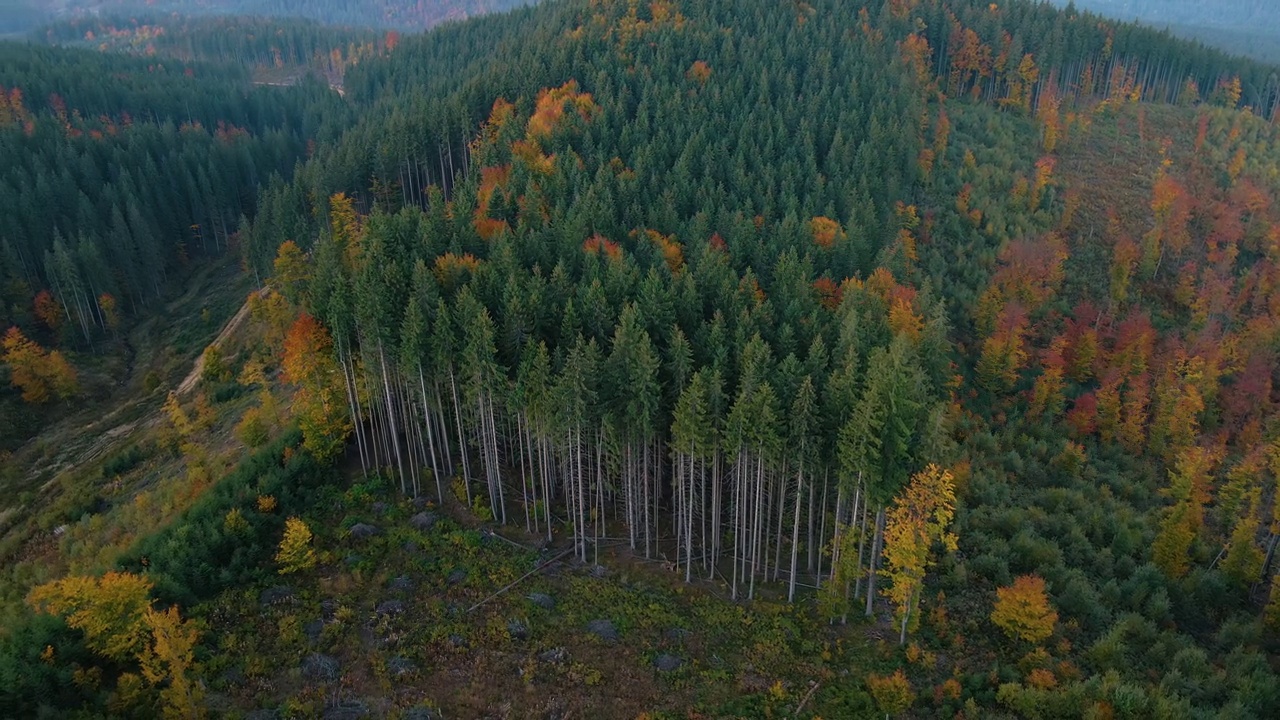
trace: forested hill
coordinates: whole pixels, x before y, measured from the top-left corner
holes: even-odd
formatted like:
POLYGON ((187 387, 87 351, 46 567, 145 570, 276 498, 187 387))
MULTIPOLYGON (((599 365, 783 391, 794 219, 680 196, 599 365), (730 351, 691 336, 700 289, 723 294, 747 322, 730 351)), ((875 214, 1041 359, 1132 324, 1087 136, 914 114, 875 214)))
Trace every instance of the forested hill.
POLYGON ((28 29, 41 22, 69 17, 86 16, 120 17, 132 14, 156 15, 175 14, 186 16, 218 15, 237 16, 262 16, 282 18, 305 18, 331 25, 365 28, 369 27, 420 30, 448 21, 454 21, 532 4, 531 0, 69 0, 56 6, 35 0, 14 0, 14 7, 0 9, 0 33, 8 25, 12 31, 28 29))
MULTIPOLYGON (((291 88, 255 88, 244 66, 117 55, 16 43, 0 43, 0 187, 0 326, 15 328, 41 345, 86 352, 99 350, 181 287, 186 276, 204 260, 221 256, 227 249, 242 218, 254 215, 258 186, 273 176, 287 176, 315 143, 331 142, 347 123, 348 109, 326 84, 310 81, 291 88)), ((0 448, 8 449, 34 432, 47 412, 23 413, 7 385, 0 395, 0 448)), ((42 405, 56 393, 36 381, 22 391, 30 404, 42 405)), ((69 397, 76 394, 65 387, 57 393, 69 397)))
MULTIPOLYGON (((84 630, 100 674, 73 697, 112 708, 147 697, 182 715, 211 687, 221 706, 317 714, 366 665, 388 716, 425 696, 455 715, 480 717, 515 703, 591 717, 626 710, 719 717, 1271 718, 1279 716, 1280 376, 1280 81, 1273 69, 1145 29, 1021 0, 566 1, 444 26, 348 69, 345 100, 357 111, 340 137, 319 144, 292 176, 268 183, 238 238, 246 270, 266 280, 257 307, 272 335, 221 366, 220 383, 263 390, 245 411, 236 436, 258 451, 179 520, 119 552, 102 584, 135 599, 131 626, 89 624, 77 600, 97 579, 44 584, 26 598, 32 614, 0 656, 0 670, 42 657, 41 675, 9 696, 26 709, 83 667, 43 648, 49 614, 84 630), (697 606, 693 640, 660 603, 583 571, 552 581, 632 634, 603 652, 635 662, 616 673, 588 665, 618 633, 571 606, 499 595, 528 572, 528 557, 486 575, 455 566, 503 547, 416 513, 429 499, 463 518, 548 543, 583 567, 621 558, 661 561, 697 606), (186 650, 158 674, 142 617, 158 638, 186 638, 186 650), (152 595, 208 628, 198 656, 175 611, 156 621, 152 595), (425 588, 379 603, 371 588, 416 587, 391 568, 415 568, 425 588), (290 402, 279 403, 263 369, 279 363, 290 402), (297 426, 266 445, 268 418, 287 414, 297 426), (597 638, 566 651, 568 619, 597 638), (391 486, 403 501, 369 503, 369 488, 391 486), (333 467, 351 470, 351 486, 332 486, 333 467), (327 598, 346 592, 368 619, 327 598), (448 679, 494 669, 465 688, 448 679)), ((184 449, 196 424, 175 394, 165 408, 184 449)))
POLYGON ((333 347, 332 362, 300 382, 314 403, 331 381, 371 389, 351 402, 352 425, 303 408, 306 441, 317 454, 337 453, 349 431, 364 464, 386 469, 407 492, 440 493, 425 477, 462 476, 465 499, 499 521, 540 526, 543 511, 570 525, 581 557, 615 516, 637 552, 681 558, 685 576, 723 577, 730 596, 750 598, 780 576, 819 585, 819 613, 845 619, 859 601, 873 615, 882 579, 894 604, 895 635, 926 626, 924 643, 954 651, 967 700, 1014 713, 1075 717, 1117 706, 1135 716, 1226 707, 1257 718, 1280 710, 1266 655, 1276 636, 1261 623, 1276 536, 1276 303, 1277 77, 1271 69, 1144 29, 1030 3, 894 0, 886 3, 563 3, 430 33, 348 76, 350 96, 371 108, 340 143, 314 157, 293 183, 269 189, 247 244, 253 266, 278 271, 279 288, 307 313, 295 328, 299 347, 333 347), (996 592, 1034 607, 1045 583, 1061 624, 1011 632, 1014 643, 983 641, 996 592), (945 548, 953 487, 958 548, 922 586, 928 547, 945 548), (1152 678, 1199 677, 1171 685, 1152 678))
MULTIPOLYGON (((1267 0, 1074 0, 1074 7, 1121 21, 1138 21, 1156 28, 1167 29, 1178 36, 1198 40, 1229 53, 1248 56, 1280 66, 1280 5, 1267 0)), ((1052 0, 1058 6, 1066 6, 1073 0, 1052 0)))
POLYGON ((59 46, 91 48, 104 51, 234 65, 249 69, 255 82, 280 86, 291 84, 307 74, 319 75, 340 88, 346 70, 363 60, 392 50, 399 43, 400 33, 395 30, 335 27, 304 19, 224 16, 143 15, 124 17, 82 17, 58 21, 34 31, 32 40, 59 46))

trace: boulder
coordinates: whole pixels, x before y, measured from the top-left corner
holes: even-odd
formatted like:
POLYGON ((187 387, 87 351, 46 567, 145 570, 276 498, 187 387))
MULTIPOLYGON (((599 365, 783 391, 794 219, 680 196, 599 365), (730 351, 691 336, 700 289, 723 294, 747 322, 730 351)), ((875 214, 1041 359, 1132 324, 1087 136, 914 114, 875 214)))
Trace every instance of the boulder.
POLYGON ((303 631, 311 643, 315 643, 319 641, 323 634, 324 622, 320 618, 309 622, 304 626, 303 631))
POLYGON ((360 539, 365 539, 373 537, 380 534, 381 530, 377 527, 373 525, 364 523, 358 523, 350 528, 349 532, 352 537, 360 539))
POLYGON ((449 634, 448 639, 452 647, 461 649, 469 647, 467 640, 460 635, 456 634, 449 634))
POLYGON ((663 635, 664 640, 669 643, 679 644, 683 645, 692 635, 691 631, 681 628, 672 628, 665 631, 663 635))
POLYGON ((426 532, 432 529, 437 521, 437 517, 434 513, 428 512, 420 512, 412 517, 409 522, 412 527, 422 532, 426 532))
POLYGON ((397 592, 401 592, 405 593, 410 592, 414 589, 414 581, 408 575, 402 575, 391 580, 388 585, 389 589, 397 592))
POLYGON ((613 622, 606 619, 597 619, 588 623, 587 628, 587 632, 596 636, 608 643, 616 643, 619 639, 619 634, 613 622))
POLYGON ((509 633, 513 639, 521 641, 527 640, 529 636, 530 630, 529 626, 523 620, 517 619, 510 619, 507 624, 507 628, 509 633))
POLYGON ((456 585, 465 581, 468 576, 468 571, 462 567, 454 570, 448 575, 447 580, 450 585, 456 585))
POLYGON ((547 594, 541 593, 532 593, 527 596, 527 600, 540 607, 547 610, 552 610, 555 606, 555 600, 547 594))
POLYGON ((681 658, 668 654, 664 653, 658 655, 653 662, 655 668, 661 672, 671 672, 680 668, 684 664, 681 658))
POLYGON ((334 618, 337 612, 341 606, 338 600, 334 599, 326 599, 320 602, 320 608, 323 618, 330 620, 334 618))
POLYGON ((405 610, 405 606, 403 602, 399 600, 388 600, 379 604, 375 609, 375 614, 386 616, 402 614, 405 610))

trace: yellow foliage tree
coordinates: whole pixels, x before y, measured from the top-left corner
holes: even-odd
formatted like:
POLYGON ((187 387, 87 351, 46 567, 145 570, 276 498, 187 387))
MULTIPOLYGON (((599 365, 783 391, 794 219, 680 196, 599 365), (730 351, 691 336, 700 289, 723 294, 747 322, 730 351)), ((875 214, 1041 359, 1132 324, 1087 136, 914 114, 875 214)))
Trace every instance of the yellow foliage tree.
POLYGON ((286 574, 301 571, 312 567, 316 564, 317 560, 314 550, 311 545, 313 535, 305 522, 296 517, 286 519, 286 528, 275 559, 278 565, 280 574, 286 574))
POLYGON ((894 674, 889 676, 869 675, 867 681, 870 692, 881 711, 885 713, 886 718, 906 711, 914 701, 914 693, 910 683, 902 670, 898 669, 894 674))
POLYGON ((885 568, 879 572, 891 582, 884 594, 896 605, 901 628, 900 643, 904 643, 908 629, 918 623, 918 613, 912 612, 917 608, 932 547, 937 542, 953 552, 956 547, 956 536, 948 531, 955 509, 954 479, 950 472, 932 464, 915 475, 887 512, 884 539, 885 568))
POLYGON ((296 243, 290 240, 281 244, 273 264, 273 282, 285 298, 294 303, 301 303, 305 297, 311 273, 306 256, 296 243))
POLYGON ((997 599, 991 618, 1009 637, 1037 644, 1047 639, 1052 635, 1058 616, 1049 603, 1043 578, 1033 575, 1025 575, 1016 578, 1012 586, 997 588, 997 599))
POLYGON ((194 627, 180 617, 176 606, 162 612, 148 607, 145 614, 145 623, 151 629, 152 642, 139 657, 143 676, 154 686, 165 685, 160 693, 163 704, 163 715, 167 718, 199 718, 205 716, 203 701, 204 693, 201 685, 190 677, 198 634, 194 627))
POLYGON ((63 617, 69 626, 84 632, 88 648, 114 661, 124 661, 137 656, 145 645, 145 613, 150 606, 149 594, 153 586, 146 578, 129 573, 111 572, 100 578, 72 576, 34 588, 27 598, 28 606, 39 612, 63 617))
POLYGON ((10 327, 0 342, 0 361, 9 366, 11 384, 22 391, 22 399, 29 404, 39 404, 49 401, 54 394, 63 400, 78 392, 76 371, 59 351, 47 352, 36 343, 26 338, 17 327, 10 327))

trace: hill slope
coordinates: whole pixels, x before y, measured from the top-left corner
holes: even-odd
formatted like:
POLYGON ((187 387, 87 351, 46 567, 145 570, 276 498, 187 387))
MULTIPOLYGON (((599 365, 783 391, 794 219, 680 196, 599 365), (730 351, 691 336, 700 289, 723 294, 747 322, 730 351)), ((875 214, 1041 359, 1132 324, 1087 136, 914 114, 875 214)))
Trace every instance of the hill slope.
MULTIPOLYGON (((931 717, 1274 717, 1280 710, 1274 663, 1280 607, 1276 569, 1280 272, 1280 139, 1274 119, 1280 92, 1269 68, 1038 3, 945 1, 636 3, 563 2, 437 29, 349 70, 346 96, 359 118, 286 181, 265 188, 242 244, 247 266, 273 278, 261 312, 262 347, 244 347, 224 370, 237 386, 288 394, 295 424, 255 452, 173 523, 121 552, 116 567, 147 580, 142 603, 176 604, 208 628, 197 663, 175 677, 204 677, 220 710, 421 714, 424 701, 456 716, 598 713, 605 707, 712 716, 931 717), (553 608, 503 590, 515 580, 553 597, 553 608), (260 368, 278 358, 287 385, 266 382, 260 368), (622 630, 620 649, 607 653, 607 630, 596 619, 622 630), (673 590, 632 563, 664 567, 673 590), (651 671, 662 655, 680 659, 678 670, 651 671)), ((82 698, 91 702, 182 703, 167 684, 112 676, 82 698)), ((30 615, 25 655, 47 636, 73 647, 77 635, 30 615)), ((236 406, 247 430, 279 410, 271 393, 236 406)))

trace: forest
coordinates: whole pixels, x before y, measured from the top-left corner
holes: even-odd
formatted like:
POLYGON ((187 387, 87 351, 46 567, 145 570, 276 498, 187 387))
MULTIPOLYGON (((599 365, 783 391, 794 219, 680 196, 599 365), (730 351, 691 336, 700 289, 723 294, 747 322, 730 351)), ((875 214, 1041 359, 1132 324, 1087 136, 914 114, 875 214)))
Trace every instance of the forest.
MULTIPOLYGON (((1078 8, 1095 12, 1117 20, 1141 22, 1157 28, 1166 28, 1176 36, 1199 41, 1231 54, 1246 56, 1275 65, 1280 62, 1280 8, 1265 0, 1231 0, 1215 3, 1198 2, 1194 0, 1078 0, 1073 4, 1078 8)), ((1053 0, 1057 5, 1066 6, 1069 0, 1053 0)))
POLYGON ((503 11, 533 3, 529 0, 174 0, 68 0, 55 6, 38 0, 13 0, 10 7, 0 9, 0 34, 25 32, 45 23, 67 19, 107 17, 157 16, 184 17, 215 16, 249 16, 279 18, 303 18, 331 25, 352 28, 378 28, 421 31, 447 21, 457 21, 484 14, 503 11))
MULTIPOLYGON (((1151 30, 1033 1, 875 0, 797 2, 564 0, 398 36, 251 20, 168 26, 139 54, 135 23, 119 47, 0 46, 0 141, 12 144, 2 254, 10 406, 70 403, 76 366, 114 331, 113 312, 139 323, 189 266, 233 255, 256 288, 244 306, 249 329, 204 351, 198 390, 163 392, 148 439, 84 467, 98 485, 134 484, 171 518, 126 531, 147 512, 122 492, 61 490, 77 500, 6 535, 8 631, 0 641, 0 708, 27 715, 77 708, 185 717, 205 711, 485 717, 447 670, 471 664, 494 687, 553 712, 623 710, 649 717, 802 717, 1263 718, 1279 716, 1280 364, 1280 79, 1275 68, 1151 30), (307 65, 344 42, 369 48, 343 67, 341 97, 314 79, 289 88, 253 87, 249 67, 277 62, 307 65), (561 577, 538 576, 527 600, 504 591, 556 562, 561 577), (661 568, 669 587, 637 579, 625 562, 661 568), (367 664, 366 689, 340 668, 367 664), (106 93, 93 72, 121 78, 106 93)), ((66 25, 46 40, 77 43, 107 26, 66 25)))

